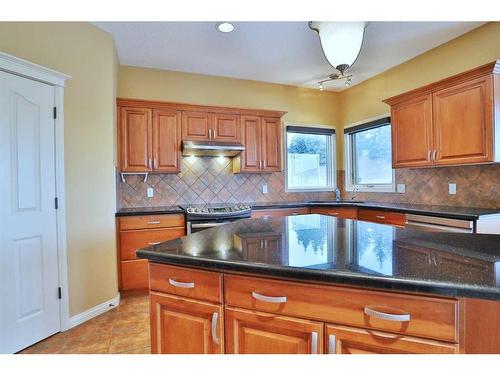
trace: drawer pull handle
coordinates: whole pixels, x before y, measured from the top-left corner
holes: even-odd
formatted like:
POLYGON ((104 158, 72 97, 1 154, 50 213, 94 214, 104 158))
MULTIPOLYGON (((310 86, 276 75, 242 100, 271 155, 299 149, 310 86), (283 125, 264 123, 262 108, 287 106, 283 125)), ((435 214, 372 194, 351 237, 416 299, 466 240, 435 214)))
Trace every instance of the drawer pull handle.
POLYGON ((382 215, 376 215, 376 218, 381 219, 385 219, 386 217, 382 215))
POLYGON ((336 335, 330 334, 329 337, 329 343, 328 350, 329 354, 336 354, 336 335))
POLYGON ((162 242, 148 242, 148 244, 149 246, 156 245, 160 244, 162 242))
POLYGON ((337 212, 332 212, 330 213, 329 214, 329 215, 334 216, 336 216, 340 214, 337 212))
POLYGON ((317 354, 318 352, 318 333, 316 332, 311 332, 311 354, 317 354))
POLYGON ((364 313, 369 316, 385 320, 394 321, 398 321, 403 322, 410 321, 410 314, 390 314, 381 312, 365 307, 364 309, 364 313))
POLYGON ((253 293, 252 291, 252 297, 257 300, 264 301, 262 302, 277 303, 286 303, 287 301, 287 297, 285 296, 274 297, 270 296, 266 296, 258 293, 254 291, 253 293))
POLYGON ((161 224, 160 223, 160 221, 150 221, 146 223, 149 225, 161 224))
POLYGON ((269 219, 270 217, 270 215, 263 215, 262 218, 265 219, 269 219))
POLYGON ((211 327, 211 333, 212 339, 215 345, 219 345, 219 339, 217 336, 217 331, 218 313, 216 312, 214 312, 212 316, 211 327))
POLYGON ((168 280, 170 285, 180 288, 193 288, 195 287, 195 283, 193 282, 180 282, 169 278, 168 280))

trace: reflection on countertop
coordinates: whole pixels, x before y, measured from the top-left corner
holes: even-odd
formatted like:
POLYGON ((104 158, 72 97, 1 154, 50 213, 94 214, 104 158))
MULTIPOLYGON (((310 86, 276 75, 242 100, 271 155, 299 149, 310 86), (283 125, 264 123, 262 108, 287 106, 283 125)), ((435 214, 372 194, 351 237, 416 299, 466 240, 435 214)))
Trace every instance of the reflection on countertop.
POLYGON ((453 296, 457 295, 495 299, 500 299, 500 236, 423 231, 354 220, 343 220, 328 216, 314 214, 264 219, 246 219, 139 250, 138 256, 152 261, 222 270, 257 273, 304 280, 342 283, 402 290, 442 294, 453 296))

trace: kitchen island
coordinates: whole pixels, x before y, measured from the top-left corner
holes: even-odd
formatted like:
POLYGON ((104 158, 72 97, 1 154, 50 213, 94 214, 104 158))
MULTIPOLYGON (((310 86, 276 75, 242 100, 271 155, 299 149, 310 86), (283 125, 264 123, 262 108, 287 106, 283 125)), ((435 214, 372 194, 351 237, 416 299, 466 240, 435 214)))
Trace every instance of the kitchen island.
POLYGON ((152 353, 441 353, 500 353, 500 236, 424 231, 355 220, 346 220, 324 215, 299 215, 274 218, 241 220, 139 250, 137 256, 150 261, 152 353))

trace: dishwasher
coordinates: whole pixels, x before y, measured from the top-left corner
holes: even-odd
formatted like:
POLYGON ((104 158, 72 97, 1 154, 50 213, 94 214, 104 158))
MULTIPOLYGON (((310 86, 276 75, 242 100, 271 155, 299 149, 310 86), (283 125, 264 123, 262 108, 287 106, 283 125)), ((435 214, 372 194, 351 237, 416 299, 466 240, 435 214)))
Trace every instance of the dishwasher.
POLYGON ((411 214, 407 214, 407 219, 406 228, 416 228, 426 230, 463 233, 474 233, 474 221, 468 220, 437 217, 423 215, 411 214))

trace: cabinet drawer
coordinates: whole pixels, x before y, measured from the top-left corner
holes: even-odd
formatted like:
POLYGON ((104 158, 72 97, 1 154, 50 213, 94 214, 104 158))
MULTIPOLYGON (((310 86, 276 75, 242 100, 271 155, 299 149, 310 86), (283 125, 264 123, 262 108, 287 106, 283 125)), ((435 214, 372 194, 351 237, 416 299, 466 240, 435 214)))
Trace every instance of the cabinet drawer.
POLYGON ((129 260, 120 262, 121 270, 121 290, 144 289, 148 288, 148 260, 129 260))
POLYGON ((310 209, 312 214, 320 214, 333 216, 344 219, 357 219, 358 215, 357 208, 353 207, 314 207, 310 209))
POLYGON ((184 214, 166 214, 162 215, 150 215, 119 217, 120 230, 150 229, 155 228, 182 227, 184 226, 184 214))
POLYGON ((154 263, 150 263, 150 289, 176 295, 219 303, 222 303, 222 274, 211 272, 159 264, 154 263))
POLYGON ((309 207, 303 207, 301 208, 279 209, 260 210, 252 211, 251 217, 254 218, 277 217, 296 215, 307 214, 311 213, 309 207))
POLYGON ((437 341, 417 338, 406 336, 356 328, 332 325, 327 325, 325 340, 327 344, 327 353, 332 354, 455 354, 459 352, 458 344, 445 343, 437 341))
POLYGON ((380 292, 358 289, 305 284, 233 275, 224 275, 225 301, 228 306, 238 307, 292 316, 303 317, 316 320, 384 331, 454 342, 458 340, 457 327, 457 318, 458 304, 457 300, 416 296, 404 294, 380 292), (285 297, 280 299, 267 297, 285 297), (397 321, 401 319, 407 321, 397 321))
POLYGON ((369 221, 378 223, 389 224, 397 225, 402 226, 406 225, 406 215, 401 213, 392 212, 367 209, 358 209, 358 219, 364 221, 369 221))
POLYGON ((169 228, 154 230, 146 230, 126 231, 120 232, 120 254, 121 260, 127 260, 136 259, 136 250, 142 248, 162 242, 174 239, 184 235, 185 231, 184 227, 178 228, 169 228))

